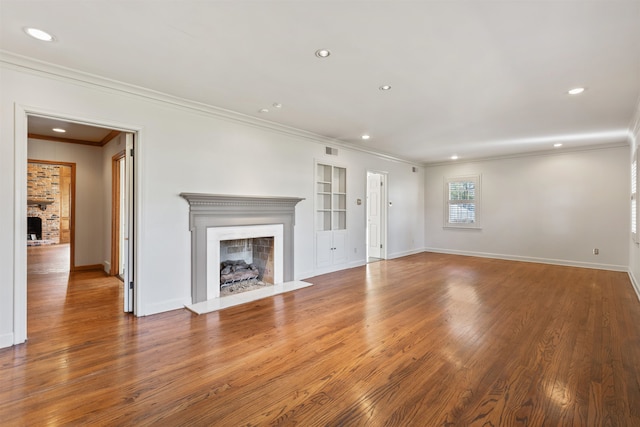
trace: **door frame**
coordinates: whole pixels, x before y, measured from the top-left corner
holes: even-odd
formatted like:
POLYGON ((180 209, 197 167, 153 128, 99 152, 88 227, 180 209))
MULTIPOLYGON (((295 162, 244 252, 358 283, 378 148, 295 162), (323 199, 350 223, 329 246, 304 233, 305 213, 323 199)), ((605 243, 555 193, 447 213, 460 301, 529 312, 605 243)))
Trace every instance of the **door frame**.
POLYGON ((121 191, 120 161, 124 161, 126 150, 122 150, 112 157, 112 181, 111 228, 111 256, 110 275, 119 277, 120 263, 120 218, 121 210, 120 201, 121 191))
MULTIPOLYGON (((13 288, 13 316, 14 320, 13 333, 13 345, 27 341, 27 252, 26 247, 27 221, 27 198, 28 116, 36 116, 61 120, 99 127, 103 127, 135 134, 134 156, 138 158, 138 164, 143 157, 143 127, 139 126, 75 115, 55 110, 25 105, 16 103, 14 107, 14 223, 13 245, 14 249, 13 288)), ((140 202, 144 183, 144 178, 141 173, 142 167, 135 167, 134 172, 135 192, 138 201, 133 208, 134 222, 134 235, 135 251, 131 255, 136 266, 134 273, 134 291, 136 296, 133 315, 143 315, 142 303, 143 298, 140 249, 144 230, 142 221, 144 204, 140 202)))
POLYGON ((367 242, 369 230, 368 229, 369 224, 368 219, 369 206, 368 195, 368 174, 376 174, 381 176, 382 189, 380 195, 380 214, 381 218, 380 237, 382 248, 380 252, 380 259, 386 260, 388 256, 388 250, 387 252, 388 242, 387 236, 388 224, 388 171, 371 170, 367 169, 365 172, 365 196, 365 217, 365 262, 368 262, 369 250, 367 242))
POLYGON ((71 168, 71 187, 70 221, 70 260, 69 271, 75 271, 75 234, 76 200, 75 196, 76 192, 76 163, 69 162, 33 159, 29 158, 26 163, 32 163, 54 165, 69 167, 71 168))

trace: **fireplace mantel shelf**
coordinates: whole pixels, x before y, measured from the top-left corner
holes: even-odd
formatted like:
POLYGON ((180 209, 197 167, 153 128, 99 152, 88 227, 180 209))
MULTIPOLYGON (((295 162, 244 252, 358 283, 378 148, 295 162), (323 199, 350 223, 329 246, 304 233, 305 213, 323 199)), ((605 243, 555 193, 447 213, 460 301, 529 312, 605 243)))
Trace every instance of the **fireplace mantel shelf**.
POLYGON ((180 196, 187 200, 191 206, 209 206, 213 207, 218 206, 278 206, 289 207, 294 206, 305 198, 270 196, 247 196, 227 195, 200 193, 180 193, 180 196))
POLYGON ((37 199, 28 199, 26 203, 30 206, 37 206, 42 210, 46 210, 46 206, 53 204, 54 202, 53 200, 37 199))

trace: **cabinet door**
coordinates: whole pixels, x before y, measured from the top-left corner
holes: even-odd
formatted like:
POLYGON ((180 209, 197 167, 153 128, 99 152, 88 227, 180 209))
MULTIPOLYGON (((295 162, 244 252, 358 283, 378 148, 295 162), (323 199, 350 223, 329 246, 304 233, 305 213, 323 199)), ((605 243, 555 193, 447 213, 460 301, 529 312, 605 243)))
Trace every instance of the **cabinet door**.
POLYGON ((332 248, 333 256, 333 264, 347 263, 347 235, 346 231, 333 231, 333 244, 332 248))
POLYGON ((332 240, 332 232, 316 232, 316 267, 326 267, 332 264, 333 249, 332 240))

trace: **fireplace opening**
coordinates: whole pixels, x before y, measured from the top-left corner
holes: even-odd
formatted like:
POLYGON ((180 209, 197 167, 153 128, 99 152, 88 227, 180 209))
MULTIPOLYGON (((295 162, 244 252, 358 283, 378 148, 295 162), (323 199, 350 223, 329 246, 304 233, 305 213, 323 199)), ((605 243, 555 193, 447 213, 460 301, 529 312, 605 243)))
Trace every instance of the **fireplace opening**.
POLYGON ((228 240, 220 240, 220 247, 220 270, 220 286, 221 296, 243 292, 274 284, 274 237, 260 237, 258 238, 251 238, 228 240))
POLYGON ((42 219, 39 217, 27 217, 27 224, 28 228, 27 235, 27 240, 42 240, 42 219))

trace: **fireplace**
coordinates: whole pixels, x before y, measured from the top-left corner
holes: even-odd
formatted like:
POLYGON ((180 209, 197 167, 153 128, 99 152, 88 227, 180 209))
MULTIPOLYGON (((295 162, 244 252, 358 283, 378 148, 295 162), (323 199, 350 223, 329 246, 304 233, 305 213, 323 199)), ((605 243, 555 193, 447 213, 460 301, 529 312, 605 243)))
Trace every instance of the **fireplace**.
POLYGON ((38 217, 27 217, 27 229, 28 227, 27 238, 29 240, 42 240, 42 219, 38 217))
MULTIPOLYGON (((283 224, 268 224, 266 225, 226 227, 211 227, 207 229, 207 294, 209 298, 219 298, 222 287, 235 281, 232 274, 221 275, 221 268, 223 263, 228 262, 242 261, 255 267, 257 276, 264 280, 264 271, 267 270, 267 280, 271 278, 270 284, 283 283, 283 224), (266 251, 268 241, 272 242, 271 255, 266 251)), ((237 281, 243 280, 242 274, 238 274, 237 281)), ((247 271, 247 279, 253 274, 247 271)))
POLYGON ((187 307, 195 312, 202 313, 193 306, 223 306, 220 295, 220 263, 226 260, 220 258, 221 242, 248 239, 273 238, 273 285, 272 295, 311 284, 294 281, 294 241, 295 205, 305 199, 290 197, 236 196, 194 193, 183 193, 179 195, 189 202, 189 222, 191 233, 191 278, 192 306, 187 307))

